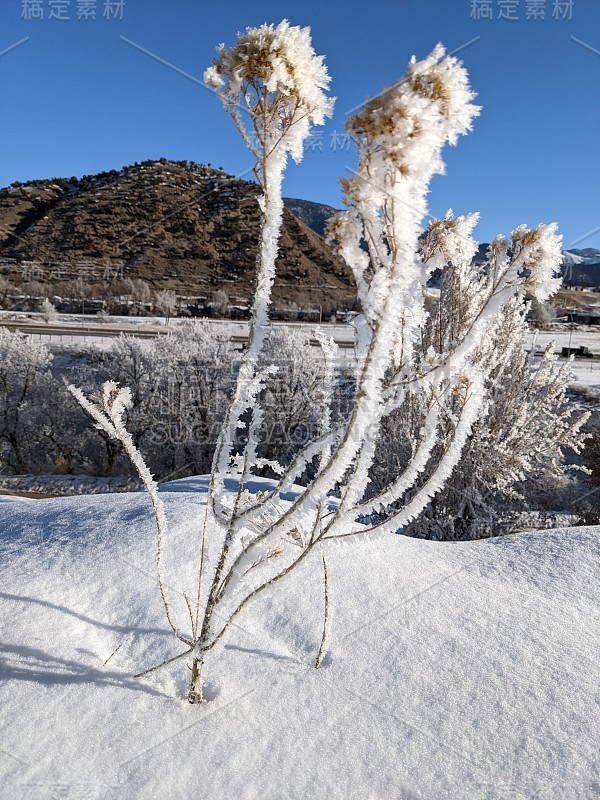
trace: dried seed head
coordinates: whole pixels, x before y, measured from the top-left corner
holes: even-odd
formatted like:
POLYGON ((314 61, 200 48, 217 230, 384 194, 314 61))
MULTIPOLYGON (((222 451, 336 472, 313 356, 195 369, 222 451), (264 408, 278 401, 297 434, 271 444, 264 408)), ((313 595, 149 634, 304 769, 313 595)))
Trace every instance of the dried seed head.
POLYGON ((560 287, 562 280, 560 276, 560 266, 562 262, 562 236, 557 233, 557 223, 542 224, 533 229, 529 229, 524 225, 519 226, 512 234, 511 239, 513 257, 519 256, 520 266, 529 272, 524 286, 530 295, 542 301, 553 295, 560 287))
POLYGON ((428 57, 418 63, 413 57, 405 77, 366 102, 348 122, 346 127, 351 136, 361 142, 363 151, 372 155, 377 152, 405 178, 424 170, 442 171, 443 167, 438 152, 445 141, 455 144, 458 136, 467 132, 481 109, 471 103, 475 96, 469 87, 467 73, 458 60, 452 57, 446 57, 444 48, 439 44, 428 57))
POLYGON ((311 42, 310 29, 290 25, 286 19, 276 26, 266 24, 256 28, 248 28, 245 33, 238 35, 237 43, 231 49, 220 44, 217 58, 204 74, 204 82, 214 88, 227 107, 237 104, 246 107, 253 118, 253 124, 259 139, 269 136, 265 128, 265 118, 274 120, 272 127, 278 131, 280 140, 294 126, 294 134, 286 137, 286 147, 294 159, 300 160, 302 153, 302 142, 308 134, 311 124, 323 124, 326 117, 332 117, 334 100, 326 95, 330 80, 323 57, 315 54, 311 42))

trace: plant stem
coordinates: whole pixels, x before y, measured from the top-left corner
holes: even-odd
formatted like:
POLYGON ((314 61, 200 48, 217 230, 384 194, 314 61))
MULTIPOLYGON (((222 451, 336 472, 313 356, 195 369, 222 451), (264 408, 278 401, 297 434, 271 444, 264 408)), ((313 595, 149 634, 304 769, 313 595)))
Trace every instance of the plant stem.
POLYGON ((203 660, 201 656, 193 658, 192 669, 192 674, 188 698, 189 704, 200 704, 203 702, 202 681, 202 672, 203 660))
POLYGON ((322 555, 324 583, 324 610, 323 631, 320 646, 315 663, 315 667, 317 670, 321 666, 327 646, 329 637, 329 604, 328 581, 328 570, 325 556, 322 555))

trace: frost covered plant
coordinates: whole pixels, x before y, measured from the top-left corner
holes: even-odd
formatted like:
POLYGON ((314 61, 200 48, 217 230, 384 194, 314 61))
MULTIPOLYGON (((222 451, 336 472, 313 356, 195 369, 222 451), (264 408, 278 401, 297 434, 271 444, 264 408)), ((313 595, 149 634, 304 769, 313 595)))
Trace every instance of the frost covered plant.
MULTIPOLYGON (((357 369, 354 402, 349 416, 339 423, 332 412, 336 349, 324 331, 316 331, 323 358, 323 387, 319 401, 322 411, 316 437, 286 461, 260 457, 258 450, 268 410, 264 405, 265 387, 275 368, 259 358, 268 330, 268 311, 282 211, 281 180, 288 153, 299 160, 310 122, 322 122, 332 111, 324 92, 329 80, 321 59, 313 54, 308 31, 283 24, 248 30, 230 51, 222 47, 218 58, 206 74, 257 160, 256 175, 262 189, 263 220, 257 265, 257 284, 248 348, 243 357, 234 394, 216 448, 201 538, 196 605, 191 611, 190 648, 178 657, 192 656, 191 703, 202 701, 202 668, 205 655, 222 640, 232 622, 247 604, 327 543, 390 534, 416 518, 449 479, 486 401, 485 373, 474 354, 492 330, 500 310, 528 284, 543 295, 548 289, 558 240, 552 229, 518 230, 510 257, 506 240, 497 239, 490 250, 490 282, 481 288, 484 302, 456 339, 445 341, 441 350, 429 347, 424 358, 419 347, 427 320, 426 283, 440 260, 451 258, 468 264, 476 248, 469 235, 477 217, 446 219, 430 227, 428 244, 422 249, 420 236, 430 178, 443 171, 442 148, 468 131, 478 111, 463 66, 438 46, 428 58, 410 63, 406 77, 369 101, 348 122, 348 130, 358 149, 359 165, 355 175, 343 183, 347 209, 331 223, 329 235, 355 274, 363 316, 357 326, 357 369), (424 415, 406 465, 373 495, 366 492, 384 420, 416 393, 424 402, 424 415), (277 476, 270 488, 252 493, 252 478, 265 467, 277 476), (304 486, 296 485, 309 466, 312 477, 304 486), (226 478, 237 490, 225 492, 226 478)), ((110 418, 115 434, 125 435, 110 418)), ((316 663, 323 658, 323 643, 316 663)))
POLYGON ((309 28, 292 26, 285 20, 276 26, 266 24, 239 34, 236 45, 228 49, 223 44, 219 46, 217 59, 204 73, 205 84, 214 89, 256 160, 254 173, 264 193, 259 201, 263 215, 257 263, 257 285, 254 303, 249 353, 244 369, 243 381, 250 381, 249 375, 256 367, 256 360, 264 337, 283 212, 281 185, 289 154, 297 163, 302 160, 304 143, 313 125, 321 125, 333 112, 333 99, 325 95, 330 81, 323 57, 316 55, 312 47, 309 28))
POLYGON ((284 163, 288 151, 296 161, 302 160, 304 139, 309 135, 312 124, 320 125, 333 113, 333 100, 326 95, 330 80, 323 57, 316 55, 312 47, 309 28, 292 27, 285 19, 278 26, 268 25, 247 29, 246 33, 238 35, 236 46, 228 49, 222 43, 218 48, 219 56, 204 74, 204 82, 216 91, 258 162, 259 180, 266 177, 262 168, 264 160, 277 153, 276 161, 284 163))
POLYGON ((531 297, 543 302, 556 293, 561 284, 559 272, 563 257, 562 252, 562 237, 557 235, 557 223, 546 225, 540 225, 534 229, 530 230, 524 225, 519 226, 511 235, 511 245, 513 257, 520 258, 520 266, 524 269, 530 271, 526 285, 531 297))
MULTIPOLYGON (((461 457, 460 465, 419 517, 404 529, 407 534, 436 539, 472 539, 499 534, 518 518, 517 512, 538 509, 544 501, 545 487, 552 487, 552 496, 556 504, 560 486, 568 486, 563 448, 579 453, 583 446, 582 427, 588 416, 567 398, 570 364, 558 368, 551 344, 540 359, 528 353, 532 337, 525 319, 530 306, 517 293, 505 304, 469 359, 485 374, 485 402, 461 457)), ((487 261, 474 265, 471 256, 476 244, 471 236, 474 215, 456 218, 449 212, 443 220, 432 220, 421 244, 421 257, 436 263, 435 287, 427 291, 427 318, 418 347, 418 355, 424 365, 435 363, 458 344, 483 310, 494 285, 495 275, 487 261)), ((408 396, 398 410, 384 420, 368 493, 377 493, 392 471, 400 471, 408 461, 427 409, 427 394, 419 390, 408 396)), ((435 449, 441 450, 452 436, 454 423, 449 412, 435 449)))
POLYGON ((151 500, 157 528, 157 538, 156 561, 159 587, 169 625, 178 639, 187 644, 192 644, 191 640, 183 635, 177 628, 168 598, 163 573, 163 563, 164 541, 167 530, 167 522, 163 503, 158 493, 158 487, 126 427, 126 413, 132 404, 132 395, 129 388, 120 387, 113 382, 105 382, 95 402, 88 400, 80 389, 70 385, 69 389, 80 404, 96 422, 95 427, 121 443, 135 467, 151 500))
MULTIPOLYGON (((297 163, 302 159, 304 142, 313 124, 322 124, 333 112, 333 100, 326 95, 330 80, 323 57, 316 55, 311 44, 310 29, 292 26, 285 20, 276 26, 266 24, 240 34, 232 49, 220 44, 218 59, 205 71, 204 81, 215 90, 256 160, 254 172, 263 192, 260 202, 262 219, 257 265, 256 289, 252 311, 248 348, 242 361, 235 393, 216 450, 211 486, 211 493, 218 510, 233 445, 243 412, 254 403, 267 375, 264 370, 259 375, 259 358, 268 330, 268 314, 283 212, 282 187, 283 174, 289 154, 297 163)), ((252 424, 259 425, 258 416, 252 424)))
POLYGON ((46 297, 44 299, 41 305, 41 313, 43 320, 47 323, 54 321, 57 318, 58 314, 55 307, 46 297))

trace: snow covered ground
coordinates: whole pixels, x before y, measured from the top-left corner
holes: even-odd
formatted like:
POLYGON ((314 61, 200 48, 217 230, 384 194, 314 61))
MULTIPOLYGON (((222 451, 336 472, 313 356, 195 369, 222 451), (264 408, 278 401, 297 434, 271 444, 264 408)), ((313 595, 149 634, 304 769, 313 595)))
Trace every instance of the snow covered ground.
MULTIPOLYGON (((555 350, 560 353, 562 347, 577 348, 581 346, 587 347, 590 353, 594 354, 595 359, 578 358, 572 361, 571 368, 573 375, 571 386, 574 390, 592 400, 600 400, 600 329, 590 327, 581 327, 571 330, 565 326, 562 330, 538 332, 532 332, 529 346, 536 352, 543 350, 553 341, 555 350)), ((559 363, 564 363, 563 358, 559 363)))
MULTIPOLYGON (((156 335, 165 332, 165 319, 161 317, 109 317, 102 325, 94 315, 83 316, 64 314, 59 315, 53 328, 42 321, 41 315, 0 311, 0 321, 4 318, 14 322, 19 320, 35 327, 28 329, 28 335, 55 348, 66 346, 90 347, 108 349, 114 345, 114 330, 135 336, 138 328, 156 335)), ((600 398, 600 329, 583 325, 570 331, 566 325, 555 331, 532 331, 529 346, 536 352, 542 351, 551 342, 555 342, 555 349, 560 352, 561 348, 585 346, 596 356, 595 360, 580 359, 573 362, 574 384, 596 388, 600 398)), ((338 352, 339 365, 350 365, 354 362, 353 351, 349 346, 354 342, 355 330, 351 324, 336 324, 324 323, 320 326, 341 346, 338 352)), ((210 319, 210 324, 218 328, 219 332, 234 340, 248 335, 248 322, 244 321, 210 319)), ((273 326, 290 326, 300 330, 307 336, 312 336, 316 324, 301 322, 274 322, 273 326)), ((184 318, 171 318, 170 327, 184 323, 184 318)), ((142 345, 152 339, 141 340, 142 345)))
POLYGON ((588 364, 582 361, 572 363, 573 379, 570 384, 572 389, 581 394, 590 400, 600 400, 600 363, 596 362, 591 362, 588 364))
MULTIPOLYGON (((566 800, 598 797, 600 790, 596 745, 598 726, 598 528, 578 528, 530 533, 465 544, 438 544, 391 536, 386 541, 331 549, 329 562, 334 611, 330 648, 322 669, 313 669, 322 623, 322 580, 318 554, 240 616, 223 649, 207 659, 206 704, 194 708, 185 701, 189 673, 184 659, 139 681, 131 675, 183 650, 167 628, 155 578, 153 527, 147 496, 139 493, 32 501, 0 497, 0 635, 4 644, 0 673, 0 798, 148 798, 249 798, 340 798, 422 800, 566 800)), ((168 582, 183 626, 186 620, 181 591, 193 593, 197 538, 206 481, 198 477, 166 485, 164 496, 172 525, 167 557, 168 582)))
POLYGON ((532 340, 535 340, 535 350, 544 349, 550 342, 554 341, 556 350, 560 351, 562 347, 569 347, 574 348, 582 346, 588 347, 591 353, 600 357, 600 328, 596 327, 583 326, 570 330, 565 325, 562 330, 550 331, 542 331, 532 334, 532 340))
POLYGON ((37 475, 0 475, 0 491, 4 494, 21 494, 53 496, 92 494, 123 491, 135 491, 142 485, 137 481, 127 479, 123 477, 104 477, 81 475, 64 475, 41 474, 37 475))

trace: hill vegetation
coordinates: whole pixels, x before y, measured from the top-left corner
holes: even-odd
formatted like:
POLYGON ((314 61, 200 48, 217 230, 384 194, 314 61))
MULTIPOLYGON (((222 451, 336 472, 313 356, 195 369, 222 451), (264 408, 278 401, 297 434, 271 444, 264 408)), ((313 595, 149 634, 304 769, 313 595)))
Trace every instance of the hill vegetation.
MULTIPOLYGON (((80 278, 99 292, 121 279, 142 280, 148 284, 152 293, 168 288, 179 295, 211 297, 216 291, 226 291, 232 300, 244 303, 253 296, 260 221, 257 185, 204 165, 160 159, 77 179, 53 179, 19 184, 0 190, 0 267, 5 278, 13 284, 32 280, 45 286, 49 294, 62 289, 58 284, 80 278)), ((355 289, 349 270, 315 231, 285 208, 274 292, 275 305, 293 303, 302 308, 322 307, 328 311, 352 302, 355 289)))

